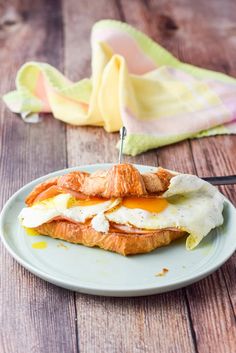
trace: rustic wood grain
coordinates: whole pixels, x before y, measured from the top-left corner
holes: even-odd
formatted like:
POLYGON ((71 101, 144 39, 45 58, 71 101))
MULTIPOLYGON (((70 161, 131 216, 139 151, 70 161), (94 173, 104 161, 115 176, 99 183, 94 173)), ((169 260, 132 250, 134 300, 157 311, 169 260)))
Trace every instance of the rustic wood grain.
MULTIPOLYGON (((90 352, 95 345, 102 352, 138 352, 142 351, 151 352, 158 350, 162 352, 195 352, 194 339, 191 335, 191 326, 185 294, 182 290, 177 292, 150 298, 134 299, 123 299, 95 298, 77 293, 78 329, 80 348, 82 352, 90 352), (171 325, 167 340, 166 336, 166 328, 171 325), (166 305, 162 304, 167 301, 169 308, 167 313, 166 305), (135 311, 137 301, 139 308, 139 312, 135 311), (101 326, 101 322, 106 322, 105 326, 101 326), (179 330, 175 329, 178 321, 179 330), (130 334, 132 329, 134 338, 130 334), (175 318, 170 321, 170 317, 175 318), (123 305, 126 308, 124 312, 123 305), (127 310, 128 314, 124 315, 127 310)), ((117 162, 118 155, 115 145, 118 140, 118 134, 107 134, 101 129, 89 127, 85 128, 67 127, 68 166, 101 162, 117 162)), ((103 6, 93 12, 86 13, 89 27, 85 35, 78 22, 70 21, 72 11, 74 17, 79 19, 87 9, 88 3, 84 1, 80 3, 80 7, 76 7, 74 1, 64 2, 65 24, 65 38, 69 38, 65 43, 65 58, 78 57, 82 47, 83 51, 83 61, 90 63, 91 53, 88 38, 93 23, 98 19, 103 18, 103 6)), ((135 158, 125 156, 123 160, 135 163, 157 165, 158 162, 164 166, 173 168, 172 159, 176 160, 175 169, 187 172, 194 172, 191 151, 187 142, 178 145, 178 150, 169 147, 160 155, 155 151, 151 151, 135 158), (169 159, 169 149, 172 153, 169 159)), ((82 78, 89 74, 88 67, 83 71, 83 64, 80 69, 77 61, 73 62, 69 59, 65 61, 65 70, 70 79, 77 80, 82 78)), ((126 7, 117 2, 109 2, 108 12, 112 18, 120 18, 126 15, 126 7)), ((137 3, 135 11, 137 11, 137 3)))
MULTIPOLYGON (((93 23, 103 18, 119 18, 119 11, 116 5, 115 1, 105 1, 105 0, 89 2, 83 0, 78 3, 76 0, 63 1, 65 48, 65 73, 70 79, 75 81, 87 77, 91 76, 91 67, 90 63, 91 57, 90 38, 90 34, 93 23)), ((115 142, 119 139, 118 134, 108 134, 102 129, 91 127, 75 127, 67 126, 67 137, 68 165, 73 166, 90 163, 93 158, 93 163, 114 162, 117 158, 117 152, 114 146, 115 142)))
POLYGON ((172 353, 181 352, 195 352, 193 344, 190 338, 191 334, 188 327, 188 317, 185 306, 185 300, 181 290, 174 293, 170 293, 163 295, 135 298, 110 298, 94 297, 82 295, 77 295, 78 320, 81 352, 90 353, 95 346, 98 352, 107 352, 111 353, 122 352, 168 352, 172 353), (173 295, 177 297, 177 301, 173 300, 173 295))
MULTIPOLYGON (((233 344, 235 344, 235 332, 233 312, 232 307, 234 303, 232 298, 235 298, 233 280, 234 270, 229 261, 225 266, 231 268, 223 276, 220 272, 195 285, 173 297, 170 295, 169 300, 177 305, 184 296, 183 304, 186 308, 186 322, 179 321, 179 325, 192 331, 192 341, 180 334, 179 346, 174 346, 174 350, 180 351, 189 345, 188 352, 192 349, 202 352, 233 352, 233 344), (200 298, 207 298, 206 304, 201 307, 203 299, 198 300, 197 292, 200 298), (218 323, 217 317, 222 319, 222 324, 218 323), (230 286, 225 280, 228 275, 230 286), (211 297, 212 301, 208 303, 211 297), (198 319, 201 314, 201 320, 198 319)), ((204 23, 204 30, 201 34, 203 39, 197 47, 192 39, 195 35, 197 39, 201 35, 191 25, 193 15, 190 9, 186 8, 186 2, 181 3, 179 11, 176 3, 171 5, 166 2, 148 2, 132 1, 118 3, 123 19, 143 30, 170 50, 182 60, 206 67, 223 71, 225 65, 229 67, 221 53, 218 63, 212 60, 212 56, 196 55, 196 51, 203 51, 210 46, 206 34, 210 28, 210 38, 215 35, 211 28, 212 22, 208 23, 200 10, 198 15, 200 23, 204 23), (204 37, 206 39, 204 45, 202 42, 204 37), (186 32, 188 28, 190 33, 186 32)), ((126 161, 155 165, 157 162, 165 167, 185 172, 197 172, 200 176, 209 169, 207 164, 202 171, 196 162, 203 157, 199 150, 196 154, 189 141, 162 148, 157 151, 147 153, 135 158, 125 157, 126 161)), ((97 133, 91 144, 92 130, 87 130, 86 137, 83 133, 84 142, 80 142, 86 163, 95 159, 103 162, 109 148, 112 153, 112 158, 117 158, 114 152, 114 139, 106 140, 105 147, 102 137, 103 133, 97 133), (90 149, 90 153, 84 153, 84 147, 87 143, 90 149), (101 148, 104 148, 104 153, 101 153, 101 148)), ((94 315, 91 315, 91 320, 82 323, 78 322, 80 335, 80 342, 82 350, 89 350, 89 343, 94 331, 99 332, 99 326, 94 319, 94 315)), ((121 349, 127 349, 123 343, 123 331, 119 327, 119 314, 116 312, 117 324, 116 332, 118 330, 120 339, 116 339, 116 344, 112 349, 102 332, 97 339, 97 343, 101 349, 117 351, 121 349)), ((154 313, 162 319, 158 327, 157 332, 168 317, 162 317, 159 312, 151 312, 150 328, 154 326, 154 313)), ((151 340, 150 346, 146 346, 146 351, 152 351, 156 341, 154 336, 151 340)), ((87 312, 80 295, 78 310, 87 312)), ((162 351, 169 351, 166 346, 166 341, 164 338, 162 344, 158 341, 162 351)), ((134 352, 138 351, 137 346, 129 341, 129 348, 134 352)), ((97 302, 91 299, 93 304, 91 309, 92 313, 97 311, 97 302)), ((109 310, 111 305, 110 301, 106 299, 109 315, 112 316, 113 311, 109 310)), ((76 163, 80 163, 82 155, 75 155, 76 163)), ((207 162, 219 158, 216 152, 213 158, 208 157, 207 162)), ((210 44, 213 56, 216 52, 215 45, 210 44)), ((127 321, 123 319, 123 324, 127 330, 127 321)), ((229 141, 233 141, 233 137, 224 137, 229 141)), ((217 174, 221 170, 216 168, 213 172, 217 174)), ((235 171, 235 162, 230 165, 235 171)), ((145 304, 145 298, 142 302, 143 311, 145 304)), ((168 336, 168 343, 174 343, 168 336)), ((101 321, 105 313, 100 313, 101 321)), ((200 147, 202 140, 196 142, 200 147)), ((140 336, 138 342, 144 342, 140 336)), ((88 299, 89 308, 91 308, 91 303, 88 299)), ((204 11, 204 3, 200 5, 204 11)), ((209 149, 212 142, 208 142, 209 149)), ((222 145, 223 151, 226 145, 222 145)), ((160 300, 161 295, 155 301, 160 300)), ((171 313, 175 316, 175 310, 171 313)), ((231 17, 226 14, 227 19, 231 17)), ((134 331, 139 330, 135 327, 134 331)), ((146 317, 144 313, 144 322, 146 317)), ((208 141, 212 139, 204 139, 208 141)))
MULTIPOLYGON (((91 75, 91 62, 90 34, 93 24, 97 21, 105 18, 123 20, 123 10, 119 2, 114 0, 109 2, 105 1, 94 2, 92 4, 82 0, 78 7, 77 0, 63 1, 64 14, 65 58, 65 73, 70 79, 75 81, 91 75)), ((118 151, 115 146, 119 139, 119 133, 107 134, 103 129, 92 127, 79 127, 67 126, 67 142, 68 165, 73 166, 91 163, 105 163, 116 162, 118 159, 118 151)), ((151 151, 136 157, 135 163, 156 165, 156 152, 151 151)), ((132 157, 125 156, 124 161, 134 161, 132 157)))
MULTIPOLYGON (((141 352, 182 353, 235 352, 236 338, 235 324, 236 304, 235 275, 236 254, 216 273, 201 281, 182 290, 156 296, 137 298, 104 298, 72 293, 44 282, 30 274, 9 257, 1 245, 1 269, 0 320, 0 353, 36 352, 83 352, 135 353, 141 352)), ((0 4, 0 94, 13 88, 16 71, 24 61, 36 59, 49 62, 65 72, 70 79, 77 80, 90 75, 90 54, 89 36, 93 22, 103 18, 123 19, 142 30, 184 61, 208 68, 222 71, 236 76, 235 51, 236 42, 235 35, 236 4, 233 0, 208 2, 204 1, 178 0, 171 1, 159 0, 137 0, 87 1, 83 0, 45 1, 14 0, 0 4)), ((107 134, 100 128, 66 126, 48 116, 39 125, 27 125, 6 110, 4 105, 0 103, 0 131, 1 141, 0 180, 4 180, 0 196, 1 204, 16 190, 29 180, 54 170, 69 166, 92 163, 116 162, 118 155, 115 145, 118 140, 118 134, 107 134)), ((165 167, 204 176, 217 174, 222 175, 235 172, 236 168, 235 152, 236 148, 236 137, 220 136, 192 141, 186 141, 145 153, 135 158, 125 156, 124 161, 153 165, 159 164, 165 167)), ((224 194, 236 203, 235 186, 221 188, 224 194)))
MULTIPOLYGON (((185 0, 171 3, 150 1, 139 13, 141 17, 143 13, 150 24, 149 34, 182 60, 204 67, 221 71, 235 76, 236 67, 230 59, 235 52, 236 46, 234 33, 236 16, 235 5, 232 1, 222 9, 222 2, 216 2, 212 3, 200 1, 191 3, 191 8, 187 6, 189 2, 185 0), (209 18, 209 13, 214 15, 209 18), (225 33, 230 33, 229 37, 225 33)), ((233 352, 235 348, 236 327, 235 322, 235 255, 216 273, 204 280, 186 289, 192 324, 193 332, 196 337, 197 350, 201 352, 233 352)), ((163 165, 167 161, 170 168, 178 167, 180 163, 181 148, 190 155, 192 153, 194 165, 191 171, 203 176, 208 175, 223 175, 235 173, 236 167, 235 153, 236 141, 236 136, 221 136, 192 141, 187 148, 188 141, 181 145, 170 146, 159 150, 159 159, 161 158, 163 165), (172 156, 172 163, 167 155, 172 156)), ((236 204, 235 186, 222 188, 223 192, 236 204)), ((185 166, 189 165, 188 159, 186 159, 185 166)), ((129 12, 134 17, 136 12, 129 12)), ((138 23, 142 21, 135 19, 138 23)))
MULTIPOLYGON (((190 288, 188 294, 190 300, 190 304, 198 345, 200 351, 208 347, 208 352, 213 352, 217 350, 219 352, 233 352, 235 348, 236 327, 235 323, 236 313, 236 295, 235 280, 236 268, 235 264, 236 256, 234 254, 219 271, 199 283, 197 283, 190 288), (207 336, 203 331, 203 327, 198 322, 204 320, 209 328, 207 336), (214 331, 212 328, 212 322, 216 323, 214 331), (204 300, 199 301, 198 296, 204 300)), ((217 136, 219 137, 204 139, 200 141, 195 140, 191 142, 197 173, 203 175, 223 175, 235 173, 236 167, 236 162, 233 151, 236 146, 236 137, 217 136), (209 162, 210 160, 215 162, 209 162)), ((230 186, 228 187, 221 187, 221 191, 236 205, 236 186, 230 186)))
MULTIPOLYGON (((47 353, 77 352, 77 340, 75 328, 75 319, 74 294, 47 283, 32 275, 8 255, 1 244, 0 299, 0 353, 42 352, 47 353)), ((62 23, 60 2, 50 2, 46 1, 15 1, 10 3, 6 2, 1 8, 0 27, 0 88, 1 94, 13 89, 15 76, 18 69, 26 60, 38 60, 47 61, 62 69, 62 23)), ((0 177, 1 183, 0 201, 2 205, 9 196, 27 182, 53 170, 62 168, 66 166, 65 128, 63 124, 49 117, 45 117, 42 123, 35 125, 28 125, 7 110, 1 102, 0 138, 1 142, 0 177)))

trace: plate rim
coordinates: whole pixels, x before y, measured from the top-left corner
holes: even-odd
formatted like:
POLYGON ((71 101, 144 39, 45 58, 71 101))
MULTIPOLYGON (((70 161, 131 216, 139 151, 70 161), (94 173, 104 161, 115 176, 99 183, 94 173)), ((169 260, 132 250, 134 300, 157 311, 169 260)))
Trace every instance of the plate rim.
MULTIPOLYGON (((227 254, 219 261, 212 264, 205 269, 199 272, 194 276, 189 277, 185 279, 181 279, 174 283, 159 285, 161 284, 147 286, 135 287, 133 289, 116 287, 110 288, 103 285, 99 289, 99 285, 95 284, 91 285, 85 285, 83 284, 79 285, 74 283, 69 280, 66 281, 55 276, 47 273, 18 255, 16 251, 10 246, 5 238, 6 236, 4 228, 4 220, 6 217, 8 210, 15 198, 16 198, 29 187, 40 182, 40 181, 61 173, 62 174, 75 170, 94 168, 108 168, 116 163, 97 163, 95 164, 79 165, 79 166, 61 169, 39 177, 30 181, 19 189, 7 200, 2 209, 0 216, 0 237, 6 249, 13 258, 31 273, 48 282, 67 289, 83 293, 97 295, 107 296, 126 297, 150 295, 167 292, 181 288, 194 283, 206 277, 215 271, 220 267, 232 256, 236 249, 236 241, 235 243, 227 254)), ((234 205, 224 195, 224 201, 228 204, 230 212, 235 212, 235 218, 236 216, 236 210, 234 205)), ((153 166, 134 164, 138 168, 142 168, 153 169, 158 168, 153 166)))

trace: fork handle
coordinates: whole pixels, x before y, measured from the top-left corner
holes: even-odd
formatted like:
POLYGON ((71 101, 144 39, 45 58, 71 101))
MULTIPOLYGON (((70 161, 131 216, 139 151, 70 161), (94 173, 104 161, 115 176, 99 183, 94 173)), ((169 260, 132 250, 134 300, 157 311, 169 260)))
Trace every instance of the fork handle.
POLYGON ((228 176, 222 176, 201 178, 204 180, 212 184, 213 185, 229 185, 236 184, 236 175, 232 175, 228 176))

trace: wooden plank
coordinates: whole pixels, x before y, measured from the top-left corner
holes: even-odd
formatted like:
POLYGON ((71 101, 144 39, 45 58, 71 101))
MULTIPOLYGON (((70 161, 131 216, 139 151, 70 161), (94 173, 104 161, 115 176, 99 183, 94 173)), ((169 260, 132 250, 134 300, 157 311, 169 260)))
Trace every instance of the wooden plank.
MULTIPOLYGON (((119 11, 114 5, 114 1, 107 2, 104 0, 97 2, 80 1, 79 6, 76 0, 63 1, 65 45, 65 64, 65 73, 73 82, 91 75, 90 64, 91 57, 90 38, 90 33, 94 22, 103 18, 105 13, 105 17, 113 19, 119 17, 119 11)), ((72 166, 95 163, 110 162, 117 160, 117 152, 115 148, 115 143, 119 139, 118 134, 107 134, 103 129, 91 127, 75 127, 67 126, 67 133, 68 165, 72 166)))
POLYGON ((111 353, 126 352, 138 353, 143 352, 194 352, 194 348, 191 342, 188 338, 190 334, 188 327, 188 319, 185 307, 185 300, 181 290, 162 295, 136 298, 111 298, 95 297, 80 295, 77 298, 79 333, 79 337, 81 352, 86 353, 90 353, 96 347, 97 352, 107 352, 111 353), (174 295, 179 299, 175 301, 173 299, 174 295))
MULTIPOLYGON (((216 352, 233 352, 235 348, 236 334, 235 320, 236 296, 236 292, 234 284, 235 278, 235 254, 218 272, 203 281, 193 286, 187 291, 193 320, 193 326, 196 333, 196 338, 199 351, 216 352), (204 298, 199 302, 198 297, 204 298), (207 330, 208 334, 204 334, 207 330)), ((195 19, 190 33, 186 32, 183 38, 184 26, 182 26, 182 35, 179 34, 178 41, 183 53, 187 53, 188 56, 182 58, 197 65, 220 71, 236 76, 236 65, 231 59, 236 48, 236 44, 233 39, 232 32, 236 18, 236 7, 234 1, 227 1, 227 5, 223 6, 219 1, 212 4, 201 1, 193 3, 192 11, 195 13, 195 19), (202 23, 201 30, 192 28, 198 23, 202 23), (188 41, 188 35, 191 35, 192 40, 188 41), (199 46, 194 45, 198 39, 199 46), (209 12, 213 14, 210 18, 208 15, 209 12), (189 42, 191 47, 186 48, 189 42), (196 52, 198 49, 198 56, 196 52)), ((236 143, 236 136, 219 136, 217 137, 191 141, 191 146, 197 173, 204 176, 215 175, 225 175, 235 173, 236 167, 235 153, 236 143)), ((235 186, 221 188, 221 190, 232 202, 236 203, 235 190, 235 186)), ((181 23, 181 10, 176 5, 174 13, 176 23, 181 23)), ((182 10, 185 6, 186 2, 182 1, 182 10)), ((184 23, 187 29, 188 24, 184 23)))
MULTIPOLYGON (((158 22, 156 22, 156 17, 160 16, 163 21, 169 21, 160 14, 157 14, 152 6, 146 2, 137 1, 133 0, 128 2, 122 1, 123 9, 125 16, 125 20, 139 29, 142 30, 155 40, 164 46, 166 46, 166 36, 168 39, 167 30, 163 30, 161 26, 158 28, 158 22), (136 11, 132 11, 135 7, 136 11)), ((178 338, 179 345, 175 351, 185 352, 196 351, 198 350, 195 339, 195 333, 192 326, 193 324, 191 315, 189 311, 189 301, 185 294, 185 290, 180 291, 168 294, 173 307, 172 310, 172 317, 176 317, 175 309, 178 305, 180 301, 185 309, 185 320, 179 319, 178 324, 182 330, 183 326, 188 334, 184 336, 180 332, 176 331, 171 322, 169 325, 169 332, 176 332, 175 340, 168 337, 169 343, 173 345, 177 336, 178 338)), ((184 173, 195 173, 196 171, 192 156, 192 152, 188 141, 183 141, 183 142, 157 149, 156 153, 156 157, 159 165, 173 170, 177 170, 184 173)), ((169 48, 174 54, 178 56, 178 51, 177 53, 178 46, 175 46, 175 43, 171 43, 169 48)), ((168 352, 168 349, 165 350, 165 346, 164 344, 161 351, 168 352)), ((158 6, 160 3, 154 3, 158 6)), ((168 6, 166 2, 163 5, 168 6)))
MULTIPOLYGON (((190 7, 188 0, 182 0, 169 3, 165 2, 150 1, 140 14, 145 13, 151 28, 151 34, 153 38, 159 39, 159 43, 163 45, 182 60, 196 65, 229 73, 235 75, 236 67, 231 58, 235 50, 236 43, 233 39, 232 28, 234 28, 236 8, 234 1, 227 1, 224 7, 220 1, 212 3, 202 1, 192 2, 190 7)), ((193 332, 196 336, 197 350, 201 352, 234 352, 236 337, 234 313, 235 315, 235 255, 224 265, 222 269, 203 281, 191 286, 186 290, 191 316, 193 332)), ((236 163, 234 155, 236 141, 235 137, 222 136, 218 137, 192 141, 190 144, 195 167, 190 169, 200 175, 224 175, 228 173, 235 173, 236 163)), ((164 149, 165 157, 171 156, 174 150, 174 156, 178 156, 175 165, 179 168, 179 162, 182 157, 175 153, 180 149, 179 144, 164 149)), ((222 188, 222 191, 235 203, 235 186, 222 188)), ((187 166, 189 160, 185 159, 187 166)))
MULTIPOLYGON (((90 76, 91 72, 91 67, 90 62, 91 58, 90 35, 92 27, 95 22, 104 18, 104 10, 105 8, 106 18, 113 19, 121 19, 123 15, 122 9, 118 2, 114 1, 108 2, 104 1, 89 3, 85 1, 81 1, 79 7, 75 0, 64 1, 65 44, 65 73, 70 79, 75 81, 90 76)), ((118 152, 116 145, 119 140, 119 133, 108 134, 102 128, 88 127, 77 127, 67 126, 67 137, 68 165, 73 166, 91 163, 117 162, 118 158, 118 152)), ((155 165, 157 161, 156 158, 156 153, 151 151, 135 158, 136 163, 155 165)), ((125 155, 124 161, 134 161, 134 159, 125 155)))
MULTIPOLYGON (((192 299, 190 305, 191 311, 195 313, 195 317, 196 335, 199 342, 199 347, 211 347, 210 352, 213 352, 217 346, 217 351, 222 352, 233 352, 235 348, 236 334, 235 320, 236 312, 236 302, 235 275, 235 266, 236 254, 233 255, 219 271, 198 284, 194 285, 192 290, 188 291, 192 299), (211 327, 213 321, 218 323, 215 326, 215 330, 209 330, 209 335, 204 335, 202 331, 202 326, 197 323, 203 320, 207 321, 207 327, 211 327), (211 298, 206 303, 205 299, 201 304, 194 297, 199 295, 203 298, 211 298)), ((236 136, 219 136, 215 138, 207 138, 200 141, 196 140, 191 142, 196 168, 198 172, 205 176, 214 175, 225 175, 235 173, 236 167, 236 163, 233 150, 234 152, 236 145, 236 136)), ((228 186, 220 188, 223 193, 236 205, 236 186, 228 186)))
MULTIPOLYGON (((187 289, 187 305, 186 312, 190 307, 191 311, 190 323, 188 320, 185 327, 191 327, 189 328, 197 339, 197 348, 200 352, 224 350, 232 351, 232 339, 234 331, 229 329, 232 324, 232 310, 231 305, 225 284, 224 278, 219 271, 218 273, 203 281, 187 289), (197 300, 197 296, 191 295, 197 287, 200 298, 209 298, 205 290, 206 282, 209 294, 214 298, 209 309, 208 300, 204 306, 205 314, 200 308, 203 299, 197 300), (215 320, 210 322, 207 318, 213 318, 218 317, 224 324, 219 326, 215 320), (213 333, 210 335, 203 335, 203 328, 206 327, 206 331, 213 333), (231 342, 226 348, 218 342, 231 342), (224 312, 221 307, 226 308, 224 312)), ((191 14, 190 10, 183 3, 178 13, 178 6, 168 6, 162 2, 154 3, 149 9, 146 4, 135 1, 123 2, 123 8, 122 13, 126 20, 143 30, 164 45, 182 60, 188 61, 206 67, 218 69, 222 68, 222 58, 216 63, 208 60, 200 55, 195 55, 198 50, 204 51, 204 47, 202 47, 200 42, 190 54, 187 47, 195 44, 194 40, 190 43, 183 41, 184 31, 183 26, 190 27, 189 18, 191 14), (172 19, 170 14, 174 13, 178 20, 172 19), (179 25, 175 25, 176 20, 179 25)), ((159 163, 166 167, 179 170, 183 172, 196 172, 195 166, 192 161, 192 152, 187 141, 183 143, 159 149, 157 153, 159 163)), ((84 350, 93 332, 99 329, 95 323, 97 318, 102 318, 107 321, 107 317, 101 311, 98 317, 93 315, 94 321, 87 326, 81 333, 81 346, 84 350)), ((122 343, 124 338, 120 331, 118 337, 123 337, 113 341, 115 346, 114 351, 126 347, 122 343)), ((190 340, 189 334, 183 338, 178 347, 184 351, 190 351, 183 348, 189 345, 194 349, 189 341, 186 345, 186 340, 190 340)), ((96 342, 100 344, 101 349, 112 349, 108 341, 107 345, 100 337, 96 342)), ((152 153, 137 158, 145 163, 145 159, 147 155, 151 156, 151 163, 157 160, 152 153)), ((163 341, 160 346, 165 353, 166 342, 163 341)), ((151 315, 149 327, 153 327, 154 318, 151 315)), ((87 312, 88 308, 87 304, 82 309, 80 305, 81 310, 87 312)), ((104 161, 100 151, 98 161, 104 161)), ((131 351, 139 351, 134 346, 130 346, 131 351)), ((155 347, 155 341, 150 342, 150 347, 155 347)), ((110 308, 110 300, 106 301, 107 307, 110 308)), ((128 158, 125 160, 136 161, 136 159, 128 158)), ((173 327, 169 325, 169 331, 172 332, 173 327)), ((80 327, 82 328, 87 323, 83 322, 80 327)), ((88 298, 89 308, 92 302, 88 298)), ((178 303, 178 299, 174 301, 172 297, 173 303, 178 303)), ((88 162, 88 155, 84 159, 88 162)), ((214 54, 215 48, 210 51, 214 54)), ((197 30, 194 35, 199 35, 197 30)), ((128 329, 124 322, 123 324, 127 330, 128 329)), ((181 321, 180 326, 182 327, 183 323, 181 321)), ((208 56, 212 59, 212 54, 208 56)), ((104 332, 100 334, 104 337, 104 332)))
MULTIPOLYGON (((132 299, 107 299, 77 294, 78 328, 80 346, 81 352, 90 352, 95 345, 99 351, 110 352, 119 352, 123 351, 134 352, 144 351, 149 352, 157 351, 166 352, 195 352, 194 342, 191 336, 191 329, 188 314, 188 309, 183 291, 148 298, 132 299), (166 327, 168 327, 168 338, 166 334, 166 327)), ((104 4, 100 2, 96 11, 92 11, 87 2, 82 2, 80 9, 76 8, 74 1, 68 1, 64 3, 65 23, 65 36, 66 40, 65 47, 66 52, 65 56, 66 60, 65 65, 66 74, 72 79, 76 80, 85 76, 89 72, 88 68, 90 57, 90 48, 88 44, 88 38, 93 22, 103 17, 104 4), (81 28, 80 16, 87 15, 86 31, 81 28), (82 65, 70 60, 71 56, 79 57, 83 50, 82 65), (69 22, 73 12, 77 22, 69 22), (87 63, 87 67, 84 71, 83 62, 87 63)), ((118 134, 107 134, 100 128, 85 127, 79 128, 67 127, 68 161, 69 165, 83 164, 101 162, 117 162, 117 151, 114 146, 118 140, 118 134)), ((125 157, 126 161, 144 164, 157 165, 158 161, 166 167, 173 167, 173 161, 182 159, 177 166, 184 171, 191 171, 194 167, 191 163, 191 153, 188 143, 181 143, 178 148, 171 148, 172 153, 169 159, 169 149, 149 152, 135 158, 131 157, 125 157), (186 165, 186 159, 190 159, 190 165, 186 165)), ((106 10, 110 17, 115 18, 126 15, 126 5, 117 10, 114 3, 110 2, 106 10)), ((132 15, 137 12, 141 5, 136 4, 135 11, 132 11, 132 15)), ((143 18, 139 23, 143 24, 143 18)))
MULTIPOLYGON (((32 275, 9 256, 1 244, 1 283, 0 306, 1 310, 0 319, 0 353, 45 352, 56 352, 60 353, 77 352, 77 340, 75 328, 75 319, 74 294, 45 282, 32 275)), ((38 0, 39 1, 14 1, 11 6, 5 1, 5 7, 1 7, 0 28, 0 77, 1 75, 0 90, 2 94, 14 88, 14 79, 18 68, 27 60, 41 60, 46 61, 62 69, 62 33, 61 10, 60 1, 51 2, 38 0)), ((0 174, 1 186, 0 199, 2 205, 9 196, 25 183, 34 178, 49 172, 66 166, 66 155, 65 132, 63 124, 53 119, 49 116, 44 118, 42 123, 35 125, 27 125, 19 118, 13 114, 0 101, 0 108, 1 118, 0 122, 1 146, 0 174)))

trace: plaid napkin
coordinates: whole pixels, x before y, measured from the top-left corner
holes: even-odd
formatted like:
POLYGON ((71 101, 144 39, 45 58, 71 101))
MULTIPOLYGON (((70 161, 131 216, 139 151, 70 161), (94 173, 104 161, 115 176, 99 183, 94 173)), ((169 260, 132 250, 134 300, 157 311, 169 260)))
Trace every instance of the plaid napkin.
POLYGON ((153 148, 177 142, 189 138, 223 134, 236 133, 236 80, 226 75, 192 66, 181 62, 147 36, 124 23, 110 20, 103 20, 93 26, 91 38, 92 50, 92 77, 75 83, 67 79, 57 70, 46 63, 30 62, 21 67, 17 75, 16 82, 17 90, 6 94, 3 98, 10 110, 20 114, 25 121, 38 122, 38 112, 52 112, 54 117, 70 124, 77 125, 90 125, 103 126, 107 132, 118 131, 123 124, 127 130, 127 134, 124 144, 124 153, 134 155, 153 148))

